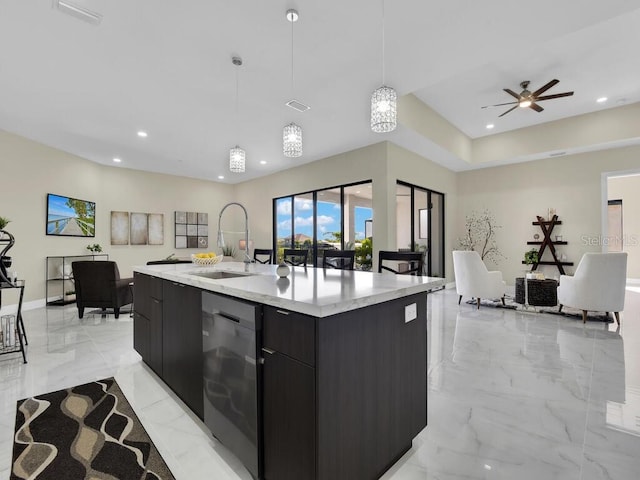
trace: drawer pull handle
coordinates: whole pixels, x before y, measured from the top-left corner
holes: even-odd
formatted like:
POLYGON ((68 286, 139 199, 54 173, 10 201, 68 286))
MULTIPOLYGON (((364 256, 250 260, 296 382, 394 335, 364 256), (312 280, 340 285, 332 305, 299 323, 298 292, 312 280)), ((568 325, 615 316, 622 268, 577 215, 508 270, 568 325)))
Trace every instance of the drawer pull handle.
POLYGON ((268 354, 271 355, 275 353, 275 350, 270 349, 265 347, 262 347, 262 350, 263 352, 268 354))
POLYGON ((290 312, 282 310, 278 310, 280 309, 276 310, 277 313, 285 315, 289 315, 290 313, 290 312))

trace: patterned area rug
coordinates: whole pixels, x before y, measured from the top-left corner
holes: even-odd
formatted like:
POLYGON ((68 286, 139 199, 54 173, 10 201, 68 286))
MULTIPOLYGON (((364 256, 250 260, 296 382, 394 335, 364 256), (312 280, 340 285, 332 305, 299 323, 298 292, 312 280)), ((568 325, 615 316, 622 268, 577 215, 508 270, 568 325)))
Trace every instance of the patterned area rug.
MULTIPOLYGON (((563 316, 568 318, 582 321, 582 312, 583 311, 564 306, 562 312, 558 312, 558 307, 538 307, 541 313, 557 315, 563 316)), ((601 312, 588 312, 587 321, 593 321, 607 323, 611 323, 614 321, 611 315, 607 315, 601 312)))
MULTIPOLYGON (((514 304, 509 298, 505 298, 505 306, 500 299, 495 300, 481 299, 480 306, 483 307, 489 307, 507 309, 516 309, 518 305, 514 304)), ((466 300, 465 304, 466 303, 472 305, 477 306, 477 299, 466 300)))
POLYGON ((175 480, 173 476, 124 396, 114 378, 102 380, 21 400, 17 404, 16 424, 13 451, 13 464, 10 480, 65 480, 175 480))

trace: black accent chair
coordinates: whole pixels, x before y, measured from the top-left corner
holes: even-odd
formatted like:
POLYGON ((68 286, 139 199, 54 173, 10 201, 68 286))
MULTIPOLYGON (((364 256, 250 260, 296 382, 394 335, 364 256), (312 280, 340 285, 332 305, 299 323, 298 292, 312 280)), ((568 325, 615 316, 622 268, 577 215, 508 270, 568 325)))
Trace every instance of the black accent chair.
POLYGON ((309 251, 306 249, 284 249, 283 255, 283 259, 285 263, 294 266, 302 266, 306 268, 307 264, 308 254, 309 251))
POLYGON ((423 268, 423 252, 415 252, 383 251, 379 251, 378 269, 378 273, 382 273, 383 270, 389 271, 395 274, 412 275, 422 276, 423 268), (384 265, 384 261, 400 262, 395 269, 387 265, 384 265))
POLYGON ((355 250, 325 250, 323 257, 323 268, 331 268, 345 270, 354 270, 355 264, 355 250))
POLYGON ((76 299, 79 318, 83 318, 85 307, 93 307, 100 308, 104 311, 108 308, 113 308, 115 318, 119 318, 120 308, 133 302, 133 294, 129 284, 133 282, 133 278, 121 278, 115 261, 76 261, 71 263, 75 285, 76 299))
POLYGON ((263 249, 255 248, 253 254, 253 258, 256 263, 267 264, 271 264, 273 257, 273 251, 270 249, 263 249), (258 256, 264 257, 268 257, 260 259, 258 256))

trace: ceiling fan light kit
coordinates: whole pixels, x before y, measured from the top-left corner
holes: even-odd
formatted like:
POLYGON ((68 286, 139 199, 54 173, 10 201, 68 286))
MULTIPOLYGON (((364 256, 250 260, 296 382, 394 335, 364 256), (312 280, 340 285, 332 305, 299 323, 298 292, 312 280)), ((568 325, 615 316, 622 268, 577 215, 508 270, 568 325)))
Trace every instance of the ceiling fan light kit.
POLYGON ((550 95, 546 95, 542 96, 542 94, 557 84, 560 80, 554 79, 532 93, 528 89, 530 81, 524 81, 519 84, 522 90, 519 94, 508 88, 502 89, 507 93, 516 99, 516 101, 497 104, 484 106, 481 108, 510 105, 515 105, 498 116, 501 117, 509 113, 518 107, 525 108, 530 108, 538 112, 542 112, 544 109, 536 103, 536 102, 571 96, 575 93, 573 91, 550 95))

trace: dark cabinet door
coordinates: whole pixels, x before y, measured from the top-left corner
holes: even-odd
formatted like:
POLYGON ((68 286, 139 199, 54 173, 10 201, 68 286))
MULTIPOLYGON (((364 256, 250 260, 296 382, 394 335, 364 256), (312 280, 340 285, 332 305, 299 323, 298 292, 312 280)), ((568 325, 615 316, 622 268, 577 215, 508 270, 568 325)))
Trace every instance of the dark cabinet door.
POLYGON ((163 286, 163 351, 162 374, 164 380, 172 389, 199 417, 203 420, 203 360, 202 349, 201 290, 185 285, 165 280, 163 286))
POLYGON ((149 320, 135 311, 134 316, 134 322, 133 341, 134 349, 140 354, 144 361, 148 361, 149 355, 149 345, 150 341, 149 332, 149 320))
POLYGON ((150 303, 151 299, 151 277, 147 275, 135 272, 134 275, 134 311, 149 319, 151 314, 151 307, 150 303))
POLYGON ((264 465, 264 480, 310 480, 316 478, 315 469, 315 417, 315 369, 307 365, 278 352, 270 354, 264 353, 263 385, 264 465))
POLYGON ((150 298, 150 305, 149 328, 149 351, 148 360, 145 360, 148 365, 161 377, 163 376, 162 367, 163 345, 163 325, 162 321, 163 317, 163 302, 155 298, 150 298))

